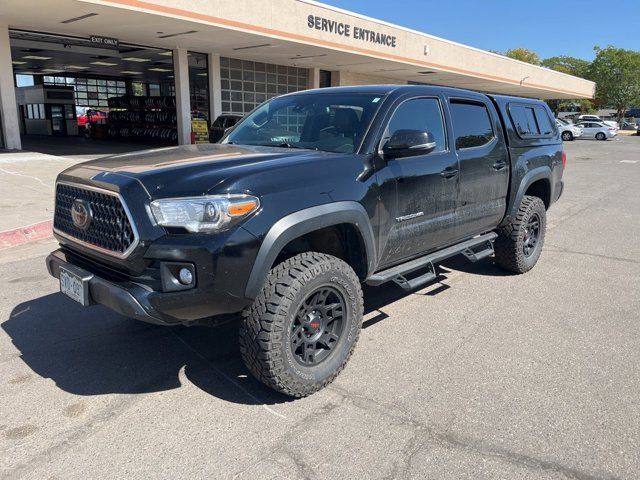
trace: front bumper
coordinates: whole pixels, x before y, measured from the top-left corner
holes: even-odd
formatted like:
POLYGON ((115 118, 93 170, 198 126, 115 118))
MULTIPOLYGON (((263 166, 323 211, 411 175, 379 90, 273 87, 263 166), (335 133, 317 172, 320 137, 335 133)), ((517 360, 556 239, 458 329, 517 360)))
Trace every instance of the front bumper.
POLYGON ((82 277, 91 277, 87 283, 91 303, 103 305, 123 315, 150 323, 166 325, 192 324, 204 319, 237 313, 253 301, 244 296, 247 281, 259 245, 257 239, 242 228, 238 228, 233 234, 212 236, 196 235, 166 236, 155 241, 146 249, 143 261, 145 267, 138 271, 127 270, 124 266, 114 266, 68 243, 48 256, 46 262, 49 273, 59 279, 60 265, 72 271, 79 269, 82 277), (191 288, 178 291, 171 291, 167 289, 163 280, 163 266, 186 262, 195 268, 195 285, 191 288))
MULTIPOLYGON (((142 287, 129 284, 120 284, 108 281, 88 271, 90 278, 88 283, 90 303, 103 305, 125 316, 150 323, 166 325, 177 323, 165 318, 145 302, 146 298, 145 292, 142 287)), ((63 251, 59 250, 49 255, 45 260, 49 274, 56 278, 60 278, 60 267, 62 266, 72 271, 81 272, 87 272, 66 261, 63 251)))

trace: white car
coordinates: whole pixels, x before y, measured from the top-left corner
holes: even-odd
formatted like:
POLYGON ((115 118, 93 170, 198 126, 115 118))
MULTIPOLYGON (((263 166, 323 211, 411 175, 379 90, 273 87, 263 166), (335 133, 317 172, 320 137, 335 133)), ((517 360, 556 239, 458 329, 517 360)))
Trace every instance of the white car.
POLYGON ((562 141, 571 141, 582 136, 583 134, 582 128, 564 121, 556 119, 556 123, 561 135, 562 141))
POLYGON ((613 128, 617 132, 620 127, 618 122, 612 121, 608 121, 602 120, 599 116, 593 115, 579 115, 576 121, 576 123, 588 121, 586 122, 592 122, 603 123, 608 126, 613 128))
POLYGON ((615 137, 618 132, 611 127, 601 122, 583 121, 575 125, 583 129, 583 133, 581 138, 594 138, 598 140, 606 140, 615 137))

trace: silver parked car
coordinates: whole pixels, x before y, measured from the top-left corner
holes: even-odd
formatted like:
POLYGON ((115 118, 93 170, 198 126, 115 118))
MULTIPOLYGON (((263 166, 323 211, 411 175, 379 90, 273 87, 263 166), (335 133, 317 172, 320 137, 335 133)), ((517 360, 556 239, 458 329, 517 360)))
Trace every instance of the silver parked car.
POLYGON ((598 140, 606 140, 615 137, 618 132, 611 127, 600 122, 594 122, 586 121, 577 123, 576 126, 582 128, 583 132, 582 139, 590 138, 594 138, 598 140))

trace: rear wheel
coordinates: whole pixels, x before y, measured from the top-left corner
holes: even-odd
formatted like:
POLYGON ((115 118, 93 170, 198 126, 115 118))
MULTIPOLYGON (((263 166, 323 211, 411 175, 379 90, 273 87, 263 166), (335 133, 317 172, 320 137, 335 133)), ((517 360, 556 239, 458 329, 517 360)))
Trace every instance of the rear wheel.
POLYGON ((604 133, 600 132, 596 134, 595 138, 598 140, 602 141, 606 140, 606 135, 604 133))
POLYGON ((279 392, 295 397, 304 397, 321 389, 333 380, 344 367, 352 353, 360 332, 363 310, 363 298, 359 279, 351 267, 340 259, 324 254, 309 252, 294 256, 278 265, 271 270, 262 290, 252 305, 243 312, 240 334, 240 350, 246 366, 257 379, 279 392))
POLYGON ((499 230, 497 239, 494 244, 496 263, 506 270, 516 273, 524 273, 533 268, 539 259, 544 241, 546 228, 546 211, 544 203, 540 198, 531 196, 524 196, 516 216, 513 221, 499 230))
POLYGON ((564 131, 562 134, 562 140, 565 141, 570 141, 574 140, 573 134, 572 133, 568 131, 564 131))

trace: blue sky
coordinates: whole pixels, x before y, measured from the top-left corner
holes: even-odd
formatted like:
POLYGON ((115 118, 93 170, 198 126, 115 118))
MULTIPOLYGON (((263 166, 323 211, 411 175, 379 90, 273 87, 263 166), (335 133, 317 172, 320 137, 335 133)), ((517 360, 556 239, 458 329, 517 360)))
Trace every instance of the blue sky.
POLYGON ((505 51, 510 48, 525 47, 535 51, 543 58, 559 55, 568 55, 589 60, 593 59, 593 45, 612 45, 622 48, 640 50, 640 0, 467 0, 324 0, 324 3, 475 47, 487 50, 505 51))

